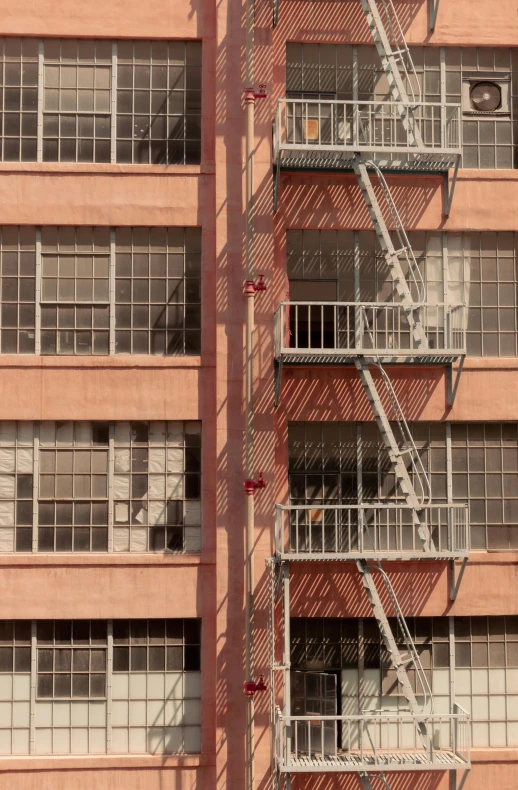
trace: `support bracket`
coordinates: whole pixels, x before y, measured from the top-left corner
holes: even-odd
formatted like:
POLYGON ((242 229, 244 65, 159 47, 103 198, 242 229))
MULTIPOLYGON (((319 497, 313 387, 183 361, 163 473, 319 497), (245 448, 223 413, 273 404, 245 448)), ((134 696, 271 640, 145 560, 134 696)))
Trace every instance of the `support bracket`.
POLYGON ((278 160, 274 166, 274 170, 273 177, 274 181, 273 186, 273 213, 276 214, 278 207, 279 196, 280 176, 280 164, 278 160))
POLYGON ((451 179, 450 178, 450 170, 444 175, 444 213, 445 217, 449 217, 458 174, 460 163, 460 154, 458 154, 451 179))
POLYGON ((431 31, 434 31, 436 23, 439 6, 440 0, 429 0, 429 26, 431 31))
POLYGON ((458 771, 455 769, 449 771, 450 777, 450 790, 462 790, 466 781, 467 777, 469 773, 469 769, 464 770, 462 778, 459 784, 457 781, 457 775, 458 771))
POLYGON ((458 576, 456 573, 457 569, 456 565, 455 560, 450 560, 450 600, 455 601, 459 590, 465 569, 467 562, 467 558, 463 558, 460 567, 458 570, 458 576))
POLYGON ((282 359, 274 359, 274 405, 276 409, 279 404, 280 400, 282 381, 282 359))
POLYGON ((452 362, 448 364, 446 372, 447 386, 447 404, 449 408, 453 407, 460 379, 464 364, 465 358, 463 355, 460 360, 456 373, 455 382, 453 381, 454 377, 453 366, 452 362))
POLYGON ((280 0, 273 0, 273 24, 274 28, 276 26, 278 22, 279 10, 279 4, 280 0))

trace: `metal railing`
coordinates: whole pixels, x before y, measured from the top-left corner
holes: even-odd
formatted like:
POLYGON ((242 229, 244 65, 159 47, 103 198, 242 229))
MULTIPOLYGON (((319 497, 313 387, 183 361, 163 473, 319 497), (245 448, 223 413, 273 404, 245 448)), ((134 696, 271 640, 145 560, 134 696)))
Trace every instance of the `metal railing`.
POLYGON ((398 303, 314 302, 283 302, 276 308, 274 329, 276 357, 298 353, 317 356, 322 354, 328 355, 353 356, 359 354, 389 356, 433 356, 443 352, 460 355, 466 353, 466 332, 467 310, 465 305, 435 305, 415 306, 427 335, 429 349, 423 349, 417 345, 403 305, 398 303))
POLYGON ((393 101, 348 101, 325 99, 283 99, 278 100, 274 124, 274 153, 276 157, 283 151, 311 151, 316 150, 389 153, 438 153, 461 154, 461 106, 454 104, 420 102, 407 109, 414 125, 419 131, 423 146, 416 148, 409 129, 405 130, 401 116, 401 104, 393 101))
MULTIPOLYGON (((384 504, 376 503, 359 505, 276 505, 275 524, 275 550, 277 554, 293 558, 298 555, 302 559, 375 558, 381 555, 385 557, 404 558, 408 555, 425 559, 428 555, 424 550, 415 525, 415 514, 412 508, 405 504, 384 504)), ((433 504, 420 511, 421 522, 430 530, 435 548, 431 555, 437 557, 467 556, 470 548, 470 534, 467 504, 433 504)))
POLYGON ((285 716, 277 708, 275 722, 275 741, 277 765, 281 771, 304 772, 386 770, 445 770, 449 767, 470 767, 470 725, 468 713, 455 703, 452 714, 424 714, 414 715, 410 713, 375 711, 354 715, 333 716, 316 714, 311 716, 285 716), (419 725, 424 725, 429 736, 429 746, 425 749, 419 734, 419 725))

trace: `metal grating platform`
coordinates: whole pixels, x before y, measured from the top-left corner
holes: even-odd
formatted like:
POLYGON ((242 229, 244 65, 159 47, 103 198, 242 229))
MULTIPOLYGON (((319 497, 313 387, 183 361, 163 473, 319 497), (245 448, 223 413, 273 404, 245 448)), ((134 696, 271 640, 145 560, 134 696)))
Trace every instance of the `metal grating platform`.
POLYGON ((400 752, 377 750, 376 758, 350 752, 331 756, 290 757, 288 766, 279 765, 281 772, 299 773, 308 772, 356 772, 381 770, 386 771, 444 770, 454 767, 467 767, 469 763, 451 750, 433 751, 433 759, 426 752, 400 752))

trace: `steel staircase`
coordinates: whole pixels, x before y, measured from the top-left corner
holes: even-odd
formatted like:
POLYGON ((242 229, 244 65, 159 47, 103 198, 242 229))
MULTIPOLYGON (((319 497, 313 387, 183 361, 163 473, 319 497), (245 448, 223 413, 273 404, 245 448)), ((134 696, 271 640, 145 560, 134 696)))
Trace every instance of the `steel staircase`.
MULTIPOLYGON (((428 339, 419 314, 419 307, 425 303, 426 289, 401 219, 387 183, 380 169, 357 153, 353 161, 353 168, 372 223, 417 348, 428 349, 428 339), (376 173, 386 212, 396 232, 400 249, 395 248, 368 169, 376 173)), ((355 364, 388 454, 401 492, 412 509, 413 523, 426 552, 435 550, 428 526, 420 516, 423 507, 430 499, 430 484, 391 382, 376 356, 370 359, 362 354, 355 359, 355 364), (400 437, 397 441, 370 368, 377 367, 400 437), (412 477, 419 487, 417 492, 412 477)), ((395 670, 398 681, 411 713, 417 716, 423 713, 427 702, 432 705, 431 692, 416 649, 390 580, 379 564, 374 567, 364 560, 357 560, 357 566, 383 640, 395 670), (406 653, 400 652, 382 603, 373 575, 373 569, 380 575, 406 647, 406 653), (423 692, 424 705, 419 704, 405 668, 413 664, 423 692)), ((416 104, 412 81, 419 84, 411 56, 391 0, 360 0, 396 106, 410 143, 417 148, 423 144, 414 118, 412 102, 416 104), (405 81, 412 92, 412 101, 408 95, 405 81)), ((423 721, 417 720, 418 734, 425 749, 429 749, 430 739, 423 721)), ((372 790, 371 777, 364 773, 359 779, 364 790, 372 790)), ((379 777, 384 786, 390 790, 386 777, 379 777)))
POLYGON ((414 65, 392 0, 360 0, 370 30, 388 82, 390 91, 402 121, 403 126, 412 144, 418 147, 422 142, 420 132, 413 115, 413 106, 420 102, 421 96, 416 97, 412 82, 419 85, 414 65), (405 79, 408 84, 411 95, 410 100, 405 83, 405 79))

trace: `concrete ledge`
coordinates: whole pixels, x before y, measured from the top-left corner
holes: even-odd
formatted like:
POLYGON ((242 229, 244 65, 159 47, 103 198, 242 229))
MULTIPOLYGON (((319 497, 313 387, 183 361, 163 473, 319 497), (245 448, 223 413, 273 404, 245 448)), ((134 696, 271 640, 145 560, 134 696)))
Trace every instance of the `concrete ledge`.
POLYGON ((27 771, 97 770, 130 769, 144 768, 155 769, 178 769, 210 766, 215 765, 215 753, 206 753, 198 755, 110 755, 16 756, 0 757, 0 772, 27 771))

